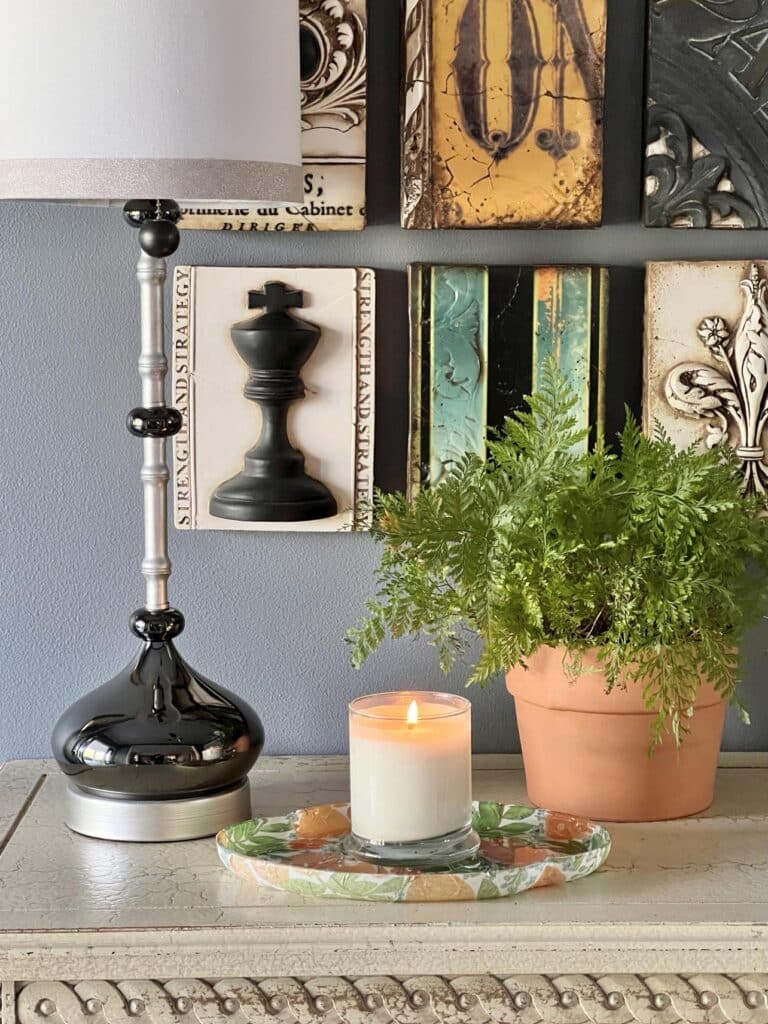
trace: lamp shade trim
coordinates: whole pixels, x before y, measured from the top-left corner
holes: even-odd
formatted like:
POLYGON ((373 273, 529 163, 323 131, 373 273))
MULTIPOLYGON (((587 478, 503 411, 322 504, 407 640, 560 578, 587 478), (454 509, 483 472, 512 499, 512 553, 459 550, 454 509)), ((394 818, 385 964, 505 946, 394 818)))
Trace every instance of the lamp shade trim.
POLYGON ((214 198, 278 203, 300 201, 301 129, 299 0, 13 0, 4 0, 0 61, 0 198, 84 200, 164 198, 206 202, 214 198))
POLYGON ((8 199, 40 199, 125 200, 139 198, 171 198, 202 201, 215 199, 235 202, 250 199, 265 202, 300 202, 303 196, 303 178, 301 165, 263 161, 158 159, 94 159, 0 159, 0 197, 8 199), (124 195, 114 195, 115 181, 124 185, 124 195))

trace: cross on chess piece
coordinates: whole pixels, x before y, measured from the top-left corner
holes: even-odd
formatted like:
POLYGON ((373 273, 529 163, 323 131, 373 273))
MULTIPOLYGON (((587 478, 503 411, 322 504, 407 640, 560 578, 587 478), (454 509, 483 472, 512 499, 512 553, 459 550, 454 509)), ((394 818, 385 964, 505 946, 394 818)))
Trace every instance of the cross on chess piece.
POLYGON ((303 293, 299 291, 289 291, 283 283, 273 281, 267 283, 263 291, 249 291, 249 310, 265 308, 267 313, 281 312, 293 308, 303 308, 303 293))
POLYGON ((214 517, 249 522, 301 522, 333 517, 339 512, 336 500, 326 485, 306 474, 304 454, 293 446, 288 431, 289 407, 305 398, 305 389, 300 373, 321 339, 321 331, 317 326, 291 315, 288 310, 303 307, 303 292, 288 289, 283 282, 266 283, 263 290, 248 292, 249 309, 266 310, 253 319, 234 325, 231 335, 238 352, 251 371, 243 394, 261 407, 262 433, 255 447, 246 453, 242 473, 218 486, 210 502, 210 512, 214 517))

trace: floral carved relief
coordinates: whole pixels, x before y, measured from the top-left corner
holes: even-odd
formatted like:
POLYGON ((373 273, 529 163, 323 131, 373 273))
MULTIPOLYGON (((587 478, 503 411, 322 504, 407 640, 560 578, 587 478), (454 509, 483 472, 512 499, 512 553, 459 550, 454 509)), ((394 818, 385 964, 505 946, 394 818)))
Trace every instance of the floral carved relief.
POLYGON ((738 323, 731 324, 723 317, 714 313, 701 321, 697 329, 698 340, 711 357, 711 362, 687 361, 677 364, 667 376, 664 391, 669 406, 680 414, 702 420, 707 445, 711 447, 721 443, 731 444, 743 466, 745 491, 761 494, 768 492, 768 455, 766 451, 766 426, 768 422, 768 282, 757 265, 753 265, 747 278, 741 281, 744 303, 743 313, 738 323))

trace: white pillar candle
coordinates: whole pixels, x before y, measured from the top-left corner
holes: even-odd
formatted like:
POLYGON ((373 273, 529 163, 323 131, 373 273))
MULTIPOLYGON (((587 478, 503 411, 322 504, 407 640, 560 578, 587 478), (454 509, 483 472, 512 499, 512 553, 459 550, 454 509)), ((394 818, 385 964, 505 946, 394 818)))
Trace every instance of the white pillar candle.
POLYGON ((352 831, 356 836, 373 843, 409 843, 448 835, 468 826, 472 815, 471 706, 463 697, 429 692, 401 692, 364 697, 350 704, 350 758, 352 831))

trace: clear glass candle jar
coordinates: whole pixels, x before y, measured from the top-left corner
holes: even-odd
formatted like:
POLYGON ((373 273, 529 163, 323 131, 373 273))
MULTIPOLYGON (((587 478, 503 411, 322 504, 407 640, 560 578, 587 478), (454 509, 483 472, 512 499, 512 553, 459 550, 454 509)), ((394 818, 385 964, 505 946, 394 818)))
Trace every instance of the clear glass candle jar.
POLYGON ((472 829, 471 704, 465 699, 454 695, 419 691, 404 691, 367 696, 354 701, 349 707, 351 810, 352 830, 349 847, 357 855, 373 861, 417 864, 423 862, 452 864, 472 857, 480 843, 472 829))

